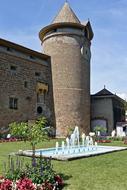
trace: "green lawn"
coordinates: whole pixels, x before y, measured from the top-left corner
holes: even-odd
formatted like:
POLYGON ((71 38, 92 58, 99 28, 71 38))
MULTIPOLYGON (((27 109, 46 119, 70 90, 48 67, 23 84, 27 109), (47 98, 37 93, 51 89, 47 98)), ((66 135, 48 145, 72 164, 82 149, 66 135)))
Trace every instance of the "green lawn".
MULTIPOLYGON (((54 168, 57 172, 62 174, 64 179, 65 185, 64 189, 67 190, 127 190, 127 151, 120 151, 122 152, 117 152, 103 155, 94 157, 87 158, 71 161, 63 161, 65 162, 57 161, 52 161, 54 168)), ((14 152, 20 149, 30 149, 29 143, 19 142, 13 143, 15 142, 11 143, 0 143, 0 173, 2 173, 2 167, 3 161, 7 160, 7 156, 10 152, 14 152)), ((50 147, 55 145, 55 140, 50 140, 52 141, 44 142, 43 145, 39 143, 38 148, 46 147, 50 147)), ((110 143, 107 145, 111 145, 124 146, 123 142, 112 142, 114 143, 110 143)))

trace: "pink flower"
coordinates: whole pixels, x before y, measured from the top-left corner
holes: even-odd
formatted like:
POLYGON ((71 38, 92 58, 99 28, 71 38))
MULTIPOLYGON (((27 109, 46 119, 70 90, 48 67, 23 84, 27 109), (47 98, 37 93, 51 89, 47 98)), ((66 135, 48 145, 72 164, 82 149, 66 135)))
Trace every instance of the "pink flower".
POLYGON ((12 182, 13 181, 6 179, 1 183, 0 184, 0 190, 12 190, 12 182))
POLYGON ((16 182, 18 190, 35 190, 36 188, 34 184, 31 182, 33 181, 27 178, 22 178, 24 179, 20 179, 17 183, 16 182))

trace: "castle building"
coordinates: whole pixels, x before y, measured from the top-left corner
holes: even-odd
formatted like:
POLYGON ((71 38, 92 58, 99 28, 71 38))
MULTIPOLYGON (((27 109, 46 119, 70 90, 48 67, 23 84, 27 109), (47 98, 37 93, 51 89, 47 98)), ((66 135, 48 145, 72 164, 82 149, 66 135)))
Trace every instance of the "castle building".
POLYGON ((32 119, 36 119, 39 115, 44 115, 48 118, 52 125, 56 127, 56 135, 66 135, 67 127, 78 125, 86 134, 90 131, 90 63, 91 53, 90 51, 91 41, 93 37, 93 32, 89 20, 82 24, 77 17, 66 1, 64 5, 51 24, 41 29, 39 35, 42 46, 42 53, 37 52, 24 47, 2 39, 0 39, 0 127, 3 128, 13 121, 27 121, 32 119))
POLYGON ((6 132, 6 129, 10 123, 15 121, 19 122, 24 121, 34 120, 41 116, 46 116, 50 125, 54 126, 57 136, 65 136, 70 127, 79 126, 81 131, 85 132, 86 134, 95 127, 99 125, 106 129, 108 134, 116 127, 116 123, 125 121, 125 102, 119 97, 115 95, 106 89, 105 88, 99 92, 91 96, 90 95, 90 68, 91 50, 90 52, 91 41, 93 37, 93 33, 90 22, 81 23, 66 1, 64 5, 51 24, 41 29, 39 33, 39 37, 41 41, 42 49, 41 53, 32 50, 22 46, 0 38, 0 132, 6 132))
POLYGON ((50 57, 48 56, 29 49, 13 43, 2 39, 0 39, 0 128, 3 129, 7 127, 10 122, 16 121, 18 122, 32 120, 30 119, 35 119, 42 114, 43 114, 53 122, 54 115, 54 111, 52 90, 52 78, 50 61, 50 57))
POLYGON ((115 94, 114 94, 105 88, 93 95, 91 95, 91 130, 94 130, 94 127, 99 126, 100 126, 105 129, 106 129, 107 133, 110 135, 113 130, 116 129, 116 126, 118 122, 125 122, 125 101, 115 94))
POLYGON ((89 21, 83 24, 79 20, 67 2, 66 2, 58 14, 50 25, 45 27, 40 31, 39 36, 42 42, 43 48, 42 52, 48 54, 51 58, 52 75, 53 83, 53 90, 54 106, 56 122, 56 129, 57 135, 61 134, 65 135, 67 130, 67 126, 73 126, 78 125, 84 132, 88 133, 90 129, 90 61, 91 55, 90 48, 91 42, 93 35, 92 29, 89 21))

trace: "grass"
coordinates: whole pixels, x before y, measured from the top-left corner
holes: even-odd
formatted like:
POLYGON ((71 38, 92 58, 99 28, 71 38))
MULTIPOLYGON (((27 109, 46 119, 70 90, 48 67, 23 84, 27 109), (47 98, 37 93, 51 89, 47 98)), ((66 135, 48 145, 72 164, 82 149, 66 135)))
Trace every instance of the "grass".
MULTIPOLYGON (((127 151, 120 151, 122 152, 117 152, 103 155, 94 157, 87 158, 71 161, 63 161, 65 162, 57 161, 52 161, 54 168, 57 172, 62 174, 64 179, 65 185, 64 190, 126 190, 127 188, 127 182, 126 178, 127 174, 127 151)), ((18 151, 16 150, 23 149, 30 149, 30 146, 28 142, 27 143, 21 142, 14 142, 12 143, 1 143, 0 146, 0 173, 2 173, 3 161, 7 161, 7 155, 11 152, 18 151)), ((51 147, 55 145, 55 140, 51 140, 51 141, 40 143, 37 148, 47 147, 51 147)), ((112 143, 107 144, 109 145, 120 146, 125 146, 122 141, 116 141, 112 143)))

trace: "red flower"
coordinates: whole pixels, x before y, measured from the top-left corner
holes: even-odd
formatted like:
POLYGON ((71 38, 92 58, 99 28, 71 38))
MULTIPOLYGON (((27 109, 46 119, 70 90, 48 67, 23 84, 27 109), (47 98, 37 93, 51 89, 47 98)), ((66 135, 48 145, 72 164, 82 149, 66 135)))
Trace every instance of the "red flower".
POLYGON ((53 185, 47 181, 43 183, 39 188, 39 190, 53 190, 53 185))
POLYGON ((63 185, 63 181, 61 177, 58 175, 55 176, 55 180, 58 184, 59 185, 63 186, 61 185, 63 185))
POLYGON ((22 178, 24 179, 20 179, 17 183, 16 182, 18 190, 35 190, 35 187, 33 183, 31 182, 33 181, 27 178, 22 178))
POLYGON ((7 179, 5 179, 0 185, 0 190, 12 190, 12 181, 7 179))

